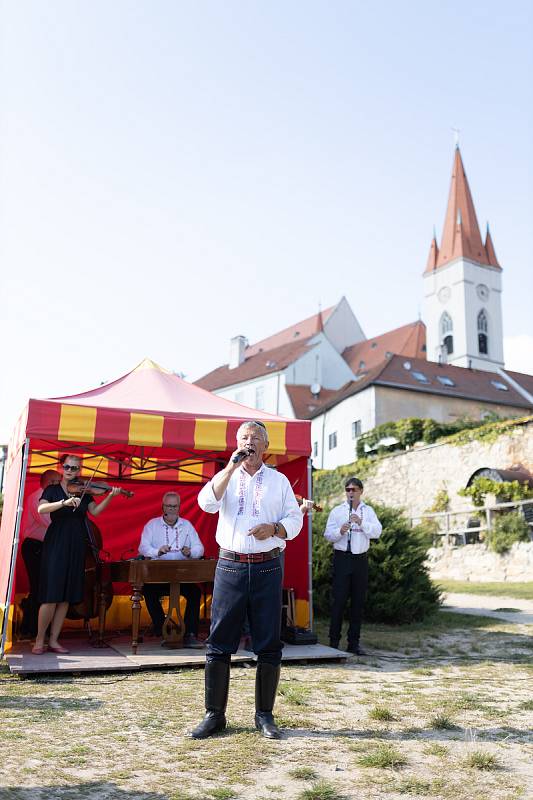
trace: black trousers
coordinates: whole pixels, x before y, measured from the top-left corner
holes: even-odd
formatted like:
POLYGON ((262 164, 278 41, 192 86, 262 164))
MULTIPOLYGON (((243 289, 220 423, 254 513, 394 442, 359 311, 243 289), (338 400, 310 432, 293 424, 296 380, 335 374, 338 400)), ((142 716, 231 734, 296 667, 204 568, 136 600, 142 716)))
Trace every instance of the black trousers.
POLYGON ((21 625, 21 634, 26 635, 35 636, 37 632, 37 628, 39 605, 39 584, 43 546, 43 542, 39 540, 31 538, 25 538, 21 547, 21 554, 27 571, 29 582, 29 593, 21 605, 23 609, 23 619, 21 625))
POLYGON ((212 601, 210 634, 207 643, 207 662, 220 661, 229 663, 231 655, 237 651, 245 618, 248 618, 253 650, 258 656, 258 661, 278 666, 281 660, 283 646, 280 638, 282 597, 282 561, 279 556, 273 559, 259 563, 234 562, 219 558, 216 569, 212 601))
MULTIPOLYGON (((165 615, 160 601, 161 597, 169 595, 170 587, 168 583, 152 583, 144 585, 143 590, 146 606, 151 618, 156 635, 161 635, 163 623, 165 619, 165 615)), ((186 598, 186 606, 184 618, 185 635, 190 634, 197 636, 198 632, 200 611, 201 591, 199 587, 195 584, 185 583, 180 583, 180 595, 186 598)))
POLYGON ((332 593, 332 605, 329 635, 330 643, 337 647, 341 637, 343 617, 347 602, 350 601, 350 609, 348 633, 348 647, 357 646, 359 642, 362 617, 368 582, 368 558, 367 553, 357 554, 334 550, 332 593))

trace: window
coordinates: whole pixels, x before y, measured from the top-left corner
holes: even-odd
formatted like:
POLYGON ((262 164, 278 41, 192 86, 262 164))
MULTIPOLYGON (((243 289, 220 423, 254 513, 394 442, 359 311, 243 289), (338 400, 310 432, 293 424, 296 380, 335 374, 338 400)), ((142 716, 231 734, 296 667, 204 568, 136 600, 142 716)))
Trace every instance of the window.
POLYGON ((336 431, 330 434, 329 433, 328 442, 329 450, 335 449, 337 446, 337 433, 336 431))
POLYGON ((313 456, 316 457, 318 456, 318 441, 315 441, 313 444, 313 456))
POLYGON ((352 439, 354 439, 361 435, 362 430, 361 421, 362 420, 357 420, 353 422, 352 423, 352 439))
POLYGON ((490 383, 497 389, 501 391, 508 391, 508 386, 505 384, 497 380, 491 380, 490 383))
POLYGON ((446 312, 444 312, 441 317, 440 324, 440 335, 442 343, 448 355, 453 354, 453 323, 450 315, 446 312))
POLYGON ((488 320, 487 315, 484 309, 479 312, 477 320, 478 340, 478 352, 483 355, 488 355, 488 320))
POLYGON ((447 376, 437 375, 437 379, 443 386, 450 387, 455 386, 455 382, 450 378, 447 376))
POLYGON ((255 393, 255 408, 259 410, 264 410, 264 386, 257 386, 255 393))
POLYGON ((424 373, 417 371, 413 370, 411 374, 415 377, 416 380, 420 382, 425 384, 429 384, 430 382, 428 378, 426 377, 424 373))
POLYGON ((362 360, 360 360, 359 365, 359 369, 364 369, 365 367, 366 366, 364 361, 362 360))

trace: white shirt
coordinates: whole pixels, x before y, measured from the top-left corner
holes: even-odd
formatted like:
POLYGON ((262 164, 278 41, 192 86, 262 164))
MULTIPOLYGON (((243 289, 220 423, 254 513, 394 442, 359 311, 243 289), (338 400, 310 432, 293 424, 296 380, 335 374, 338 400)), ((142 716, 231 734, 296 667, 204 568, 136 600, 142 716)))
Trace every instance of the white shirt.
POLYGON ((25 516, 22 525, 24 539, 31 538, 36 540, 43 541, 47 529, 51 522, 49 514, 39 514, 38 509, 39 502, 44 490, 45 489, 39 488, 28 497, 25 503, 25 516))
POLYGON ((277 522, 283 525, 289 540, 296 537, 302 528, 303 518, 289 481, 285 475, 264 465, 252 476, 241 466, 232 474, 225 492, 221 500, 216 500, 211 481, 204 486, 198 496, 198 502, 201 508, 208 513, 220 512, 215 540, 221 548, 241 553, 253 553, 266 552, 278 546, 282 551, 286 545, 286 540, 278 537, 271 537, 261 541, 248 534, 250 529, 260 524, 271 524, 277 522))
MULTIPOLYGON (((358 507, 352 509, 352 513, 356 513, 361 519, 361 526, 353 522, 350 534, 351 552, 356 555, 368 551, 370 539, 378 539, 382 531, 382 527, 372 507, 360 500, 358 507)), ((349 521, 349 502, 345 502, 333 508, 329 515, 324 535, 326 539, 334 544, 334 549, 347 552, 348 533, 341 534, 340 529, 342 525, 349 521)))
POLYGON ((202 557, 204 553, 204 547, 193 525, 187 519, 179 518, 176 524, 172 526, 161 516, 152 519, 146 524, 142 532, 139 547, 139 554, 149 558, 169 560, 182 560, 188 558, 196 559, 202 557), (171 551, 162 555, 158 555, 160 548, 167 545, 171 546, 171 551), (184 547, 190 548, 191 554, 187 557, 180 550, 184 547))

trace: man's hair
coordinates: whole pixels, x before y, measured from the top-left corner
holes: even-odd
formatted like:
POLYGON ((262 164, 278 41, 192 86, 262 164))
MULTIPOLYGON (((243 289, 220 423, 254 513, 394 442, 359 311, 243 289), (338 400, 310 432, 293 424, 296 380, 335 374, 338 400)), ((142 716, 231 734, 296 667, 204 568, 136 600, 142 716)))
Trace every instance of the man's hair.
POLYGON ((163 495, 162 502, 164 503, 167 497, 177 497, 179 502, 181 503, 181 498, 178 492, 174 491, 168 491, 163 495))
POLYGON ((363 484, 361 480, 355 477, 350 477, 345 483, 344 488, 346 489, 350 486, 354 485, 363 490, 363 484))
POLYGON ((63 465, 66 461, 69 458, 74 459, 80 462, 81 463, 82 462, 82 458, 80 455, 76 454, 68 453, 64 453, 59 459, 59 463, 63 465))
POLYGON ((43 472, 40 477, 40 487, 44 487, 47 482, 55 477, 55 476, 60 477, 56 470, 52 469, 48 469, 43 472))
POLYGON ((237 433, 237 438, 240 432, 243 428, 247 428, 251 427, 256 429, 260 434, 267 445, 269 444, 268 433, 266 427, 264 423, 260 421, 254 421, 250 420, 242 423, 239 427, 237 433))

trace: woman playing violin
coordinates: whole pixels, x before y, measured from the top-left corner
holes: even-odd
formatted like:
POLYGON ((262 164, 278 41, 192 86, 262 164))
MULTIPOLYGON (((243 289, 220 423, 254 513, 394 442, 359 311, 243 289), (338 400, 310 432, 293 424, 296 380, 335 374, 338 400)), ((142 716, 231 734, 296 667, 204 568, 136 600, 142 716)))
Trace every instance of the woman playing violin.
POLYGON ((38 507, 39 514, 50 514, 51 523, 46 532, 43 545, 41 568, 39 598, 41 605, 39 611, 37 636, 32 652, 40 655, 47 649, 44 642, 46 632, 50 624, 48 649, 57 653, 68 653, 67 649, 61 646, 58 640, 69 605, 81 602, 84 594, 85 553, 87 544, 87 523, 86 516, 89 511, 93 517, 101 513, 121 490, 113 487, 100 503, 95 502, 89 490, 74 497, 68 489, 69 482, 78 477, 81 470, 81 459, 78 455, 66 454, 60 458, 62 478, 59 484, 49 486, 43 491, 38 507))

